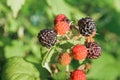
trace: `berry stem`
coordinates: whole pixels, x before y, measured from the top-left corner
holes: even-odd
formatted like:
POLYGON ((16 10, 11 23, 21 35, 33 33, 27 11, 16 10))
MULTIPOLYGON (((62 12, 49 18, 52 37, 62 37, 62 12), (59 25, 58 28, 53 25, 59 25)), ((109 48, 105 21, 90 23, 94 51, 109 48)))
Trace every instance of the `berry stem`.
POLYGON ((67 65, 66 68, 66 72, 69 72, 69 65, 67 65))
POLYGON ((87 43, 91 42, 95 42, 94 41, 93 37, 87 37, 86 39, 87 43))
POLYGON ((74 25, 73 21, 72 20, 69 24, 69 25, 71 28, 72 29, 73 28, 77 30, 79 32, 78 26, 74 25))
POLYGON ((73 39, 76 40, 82 37, 80 36, 82 35, 76 35, 78 36, 74 36, 73 39))
POLYGON ((73 24, 69 26, 72 28, 73 28, 79 32, 78 26, 76 26, 73 24))
POLYGON ((80 70, 84 70, 85 68, 85 64, 81 65, 77 68, 80 70))
POLYGON ((66 40, 70 40, 70 37, 67 35, 64 36, 68 39, 66 40))

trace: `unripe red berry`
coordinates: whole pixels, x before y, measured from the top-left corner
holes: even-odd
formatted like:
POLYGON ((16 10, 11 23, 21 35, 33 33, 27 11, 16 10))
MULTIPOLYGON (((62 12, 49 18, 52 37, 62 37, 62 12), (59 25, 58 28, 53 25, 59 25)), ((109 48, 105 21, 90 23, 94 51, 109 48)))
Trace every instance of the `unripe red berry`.
POLYGON ((54 22, 55 26, 58 22, 63 22, 61 21, 68 22, 69 22, 68 18, 63 14, 59 14, 55 17, 54 22))
POLYGON ((71 58, 69 54, 70 53, 65 52, 67 53, 64 53, 60 54, 60 55, 58 59, 60 64, 64 66, 68 66, 66 65, 70 64, 71 60, 71 58))
POLYGON ((86 58, 88 51, 87 53, 87 49, 84 45, 78 44, 76 45, 72 48, 72 55, 74 59, 78 60, 82 60, 86 58))
POLYGON ((70 29, 70 27, 68 23, 66 22, 59 22, 55 25, 54 29, 56 30, 57 34, 62 36, 66 34, 70 29))
POLYGON ((85 75, 84 71, 80 70, 73 70, 75 71, 71 72, 70 76, 70 80, 86 80, 86 73, 85 75))

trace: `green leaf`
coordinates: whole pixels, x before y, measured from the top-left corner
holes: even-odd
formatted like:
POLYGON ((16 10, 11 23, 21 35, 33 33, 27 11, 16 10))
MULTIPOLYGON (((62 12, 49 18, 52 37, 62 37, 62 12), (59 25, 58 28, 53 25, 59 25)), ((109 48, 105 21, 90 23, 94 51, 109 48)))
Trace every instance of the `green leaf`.
POLYGON ((34 65, 30 63, 25 61, 23 58, 19 57, 13 57, 9 59, 5 62, 5 63, 3 67, 2 76, 2 80, 40 80, 39 76, 40 76, 38 71, 34 65))
POLYGON ((2 41, 0 41, 0 47, 4 45, 2 41))
POLYGON ((40 62, 36 57, 32 55, 29 55, 25 57, 25 61, 26 60, 32 63, 38 63, 39 65, 40 62))
POLYGON ((71 40, 73 39, 69 40, 61 41, 58 45, 60 48, 65 49, 69 49, 75 45, 78 44, 84 44, 85 40, 85 38, 81 38, 80 40, 71 40))
POLYGON ((69 66, 70 71, 72 71, 78 68, 80 65, 79 61, 78 61, 74 59, 73 58, 69 66))
POLYGON ((53 79, 56 80, 66 80, 67 78, 66 72, 65 71, 61 71, 57 73, 52 75, 53 79))
POLYGON ((41 51, 44 51, 42 50, 44 49, 40 50, 41 46, 40 45, 36 45, 35 43, 37 39, 35 38, 34 38, 32 39, 31 40, 29 44, 31 44, 29 46, 32 53, 36 58, 36 59, 41 60, 42 58, 41 54, 42 56, 42 53, 45 53, 41 51))
POLYGON ((18 13, 22 6, 25 2, 25 0, 7 0, 7 5, 10 6, 13 12, 13 17, 16 18, 18 13))
POLYGON ((47 52, 43 59, 42 63, 42 67, 46 68, 51 74, 50 66, 49 68, 49 63, 53 54, 55 50, 55 46, 51 48, 50 51, 47 52))
POLYGON ((95 79, 106 80, 116 80, 116 78, 119 74, 119 73, 116 67, 117 67, 116 64, 116 62, 113 56, 106 54, 108 53, 103 52, 102 56, 98 59, 93 61, 92 68, 91 67, 89 74, 88 72, 88 76, 91 80, 91 78, 95 79), (96 73, 96 77, 95 75, 96 73))
POLYGON ((120 12, 120 6, 119 3, 120 5, 120 0, 114 0, 114 6, 116 10, 120 12))
POLYGON ((25 52, 27 49, 24 45, 22 41, 13 40, 11 44, 13 45, 9 45, 5 47, 5 57, 8 58, 15 56, 20 56, 21 57, 25 56, 25 52))
POLYGON ((67 5, 64 0, 47 0, 48 5, 51 6, 52 12, 56 15, 61 13, 65 14, 70 17, 70 10, 68 6, 67 5))

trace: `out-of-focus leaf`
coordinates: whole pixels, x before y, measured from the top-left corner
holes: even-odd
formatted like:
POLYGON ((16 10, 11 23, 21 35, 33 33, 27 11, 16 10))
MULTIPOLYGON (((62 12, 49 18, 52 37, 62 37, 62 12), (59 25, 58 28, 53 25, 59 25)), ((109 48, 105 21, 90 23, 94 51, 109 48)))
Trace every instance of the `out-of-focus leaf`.
POLYGON ((116 10, 120 12, 120 0, 114 0, 114 5, 116 10))
POLYGON ((29 45, 31 49, 30 49, 33 54, 36 58, 36 59, 40 59, 41 61, 42 57, 43 56, 41 56, 43 52, 42 51, 44 50, 40 50, 41 46, 39 45, 34 44, 36 43, 37 38, 33 38, 30 42, 30 45, 29 45))
POLYGON ((3 11, 7 12, 8 11, 6 6, 1 3, 0 4, 0 12, 3 11))
POLYGON ((13 42, 12 40, 12 44, 5 47, 5 54, 4 54, 6 58, 9 58, 15 56, 19 56, 24 57, 25 55, 25 51, 26 51, 28 47, 27 47, 22 43, 24 42, 14 40, 13 42))
POLYGON ((66 0, 54 0, 50 1, 52 0, 47 0, 48 5, 50 6, 49 9, 52 10, 52 11, 55 15, 60 14, 61 14, 61 13, 66 15, 70 18, 71 17, 71 13, 74 14, 74 15, 76 18, 81 17, 86 15, 84 14, 77 9, 72 6, 71 6, 64 1, 66 0))
POLYGON ((120 77, 120 66, 119 62, 120 60, 120 56, 118 60, 118 61, 115 66, 118 66, 116 68, 118 69, 119 75, 120 77))
POLYGON ((91 67, 89 74, 88 72, 88 77, 95 78, 93 79, 107 80, 116 80, 116 78, 119 74, 117 67, 116 69, 117 65, 116 67, 116 62, 114 58, 110 55, 106 54, 108 53, 103 52, 101 57, 98 59, 93 61, 92 68, 91 67), (96 77, 95 75, 96 73, 96 77))
POLYGON ((19 57, 14 57, 9 59, 5 62, 2 73, 2 80, 40 80, 39 76, 40 76, 38 71, 33 64, 30 63, 25 61, 23 58, 19 57))
POLYGON ((0 47, 3 46, 3 43, 4 42, 0 41, 0 47))
POLYGON ((16 18, 18 13, 22 6, 25 2, 25 0, 7 0, 7 5, 10 6, 13 12, 13 17, 16 18))
POLYGON ((79 20, 81 18, 86 16, 86 14, 85 14, 78 9, 78 8, 68 5, 67 5, 70 10, 71 13, 73 18, 77 20, 79 20))
POLYGON ((13 19, 11 15, 7 15, 9 16, 7 18, 9 19, 7 19, 9 24, 7 25, 6 26, 6 30, 10 32, 17 32, 19 25, 17 20, 13 19))
POLYGON ((28 57, 27 55, 25 59, 30 62, 34 63, 38 63, 39 64, 40 63, 38 59, 34 56, 32 55, 28 55, 28 57))
POLYGON ((48 5, 51 6, 52 12, 56 15, 61 13, 66 14, 69 18, 70 16, 70 10, 68 6, 67 5, 64 0, 47 0, 48 5))

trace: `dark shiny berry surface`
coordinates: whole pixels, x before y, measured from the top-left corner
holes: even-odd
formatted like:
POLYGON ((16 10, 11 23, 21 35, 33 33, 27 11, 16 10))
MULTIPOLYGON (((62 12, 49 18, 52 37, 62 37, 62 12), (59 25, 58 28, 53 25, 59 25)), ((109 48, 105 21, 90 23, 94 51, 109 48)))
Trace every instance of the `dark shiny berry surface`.
POLYGON ((87 17, 83 18, 78 21, 79 30, 81 35, 84 36, 88 36, 92 35, 93 32, 96 31, 96 27, 95 22, 91 19, 93 18, 87 17))
POLYGON ((52 29, 43 29, 45 30, 41 30, 38 34, 38 36, 37 36, 39 41, 41 44, 42 45, 48 48, 49 48, 55 44, 56 42, 57 35, 55 31, 52 29))

